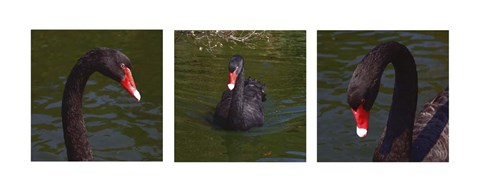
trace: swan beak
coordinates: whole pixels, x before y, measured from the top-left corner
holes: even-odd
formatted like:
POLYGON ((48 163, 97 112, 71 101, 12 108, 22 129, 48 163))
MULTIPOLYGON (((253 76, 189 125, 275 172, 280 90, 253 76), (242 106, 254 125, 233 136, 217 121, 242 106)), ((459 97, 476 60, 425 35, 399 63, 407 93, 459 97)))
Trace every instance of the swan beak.
POLYGON ((234 89, 237 77, 236 70, 234 71, 229 73, 229 82, 227 86, 230 89, 228 90, 232 90, 234 89))
POLYGON ((235 84, 228 84, 227 86, 229 90, 233 90, 235 86, 235 84))
POLYGON ((141 96, 138 90, 135 89, 133 96, 134 96, 137 101, 140 101, 141 97, 141 96))
POLYGON ((359 137, 361 138, 365 138, 367 135, 368 130, 365 128, 359 128, 357 125, 356 130, 356 132, 359 137))
POLYGON ((352 109, 352 112, 355 118, 357 126, 356 127, 356 131, 357 135, 361 138, 363 138, 367 136, 368 128, 369 116, 369 112, 364 109, 362 103, 357 109, 357 110, 352 109))
POLYGON ((124 89, 138 101, 140 101, 141 97, 140 93, 139 92, 136 88, 134 80, 131 72, 129 68, 125 67, 124 69, 125 75, 122 81, 120 82, 124 89))

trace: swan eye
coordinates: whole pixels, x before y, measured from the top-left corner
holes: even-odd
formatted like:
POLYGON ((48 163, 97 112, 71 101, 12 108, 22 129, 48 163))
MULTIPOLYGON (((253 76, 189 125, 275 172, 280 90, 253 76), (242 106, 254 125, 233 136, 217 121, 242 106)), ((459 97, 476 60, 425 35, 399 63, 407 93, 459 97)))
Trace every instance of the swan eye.
POLYGON ((122 64, 120 65, 122 69, 125 69, 125 64, 124 63, 120 63, 122 64))

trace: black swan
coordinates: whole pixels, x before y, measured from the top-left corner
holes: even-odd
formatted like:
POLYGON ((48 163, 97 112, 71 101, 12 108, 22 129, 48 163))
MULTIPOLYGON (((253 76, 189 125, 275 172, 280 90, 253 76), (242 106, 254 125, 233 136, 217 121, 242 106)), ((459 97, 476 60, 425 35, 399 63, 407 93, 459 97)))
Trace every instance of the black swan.
POLYGON ((448 142, 449 98, 448 87, 427 103, 419 114, 416 121, 415 120, 418 87, 417 82, 417 74, 415 61, 409 50, 403 45, 397 42, 387 42, 379 45, 369 52, 358 65, 352 76, 348 89, 348 102, 356 119, 358 136, 363 138, 367 135, 368 127, 369 112, 373 105, 379 90, 380 81, 383 71, 388 63, 392 63, 395 70, 395 81, 392 102, 386 127, 374 152, 373 161, 426 161, 449 162, 448 142))
POLYGON ((229 65, 229 81, 227 86, 228 88, 223 94, 221 100, 216 107, 216 110, 214 116, 214 121, 223 128, 235 130, 247 130, 253 127, 262 126, 264 121, 263 110, 263 102, 266 101, 265 85, 249 77, 245 82, 244 77, 244 60, 242 56, 238 55, 235 55, 231 57, 229 65))
POLYGON ((84 124, 82 109, 82 99, 85 86, 90 75, 96 71, 98 71, 104 75, 118 82, 138 101, 140 100, 140 93, 137 91, 131 71, 130 72, 131 64, 129 58, 118 50, 107 48, 97 48, 90 51, 80 58, 71 71, 66 82, 62 102, 62 120, 65 144, 67 151, 68 160, 81 161, 93 160, 92 151, 87 136, 87 131, 84 124))

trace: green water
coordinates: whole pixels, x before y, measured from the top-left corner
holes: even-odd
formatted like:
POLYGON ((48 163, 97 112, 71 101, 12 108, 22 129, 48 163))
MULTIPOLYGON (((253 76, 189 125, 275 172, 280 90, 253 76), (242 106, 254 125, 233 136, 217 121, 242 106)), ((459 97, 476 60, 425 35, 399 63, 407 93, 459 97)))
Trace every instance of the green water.
POLYGON ((202 162, 210 161, 305 161, 306 156, 306 35, 305 31, 267 31, 268 39, 261 38, 247 43, 221 41, 221 46, 217 46, 213 51, 206 50, 204 44, 194 41, 192 37, 187 36, 177 31, 175 35, 175 161, 185 162, 196 161, 202 162), (229 59, 234 54, 241 54, 245 59, 245 77, 250 76, 266 84, 267 100, 264 104, 264 112, 265 122, 262 127, 256 127, 245 132, 220 130, 211 123, 213 114, 223 92, 227 88, 229 59))
POLYGON ((88 131, 89 140, 92 147, 95 160, 162 160, 162 31, 80 31, 53 31, 33 30, 31 34, 32 45, 31 50, 32 57, 31 72, 31 161, 67 160, 63 137, 61 114, 61 103, 64 85, 67 76, 79 57, 95 47, 107 47, 119 49, 129 57, 132 63, 132 72, 137 87, 142 97, 140 102, 136 102, 118 83, 98 73, 94 73, 87 83, 83 98, 83 110, 85 123, 88 131))
POLYGON ((393 91, 394 79, 393 65, 388 65, 383 75, 380 90, 370 115, 370 128, 366 139, 359 139, 356 133, 356 124, 347 102, 346 90, 352 74, 358 62, 374 47, 382 42, 394 40, 406 45, 412 53, 417 64, 418 82, 419 87, 417 109, 417 113, 422 106, 448 85, 448 44, 448 31, 437 32, 429 31, 406 31, 398 32, 376 31, 342 31, 338 32, 330 31, 319 31, 317 39, 317 64, 318 68, 317 81, 318 88, 317 93, 317 161, 371 161, 375 147, 386 123, 391 102, 391 95, 393 91))

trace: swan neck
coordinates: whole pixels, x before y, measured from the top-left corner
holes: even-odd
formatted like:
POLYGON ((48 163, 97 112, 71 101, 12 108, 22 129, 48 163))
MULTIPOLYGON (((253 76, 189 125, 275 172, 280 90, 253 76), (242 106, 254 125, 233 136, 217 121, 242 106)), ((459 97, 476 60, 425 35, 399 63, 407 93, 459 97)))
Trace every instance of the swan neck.
POLYGON ((395 71, 395 82, 391 105, 387 122, 385 136, 380 147, 380 153, 387 156, 391 153, 396 155, 401 159, 409 158, 408 157, 411 148, 413 127, 415 119, 415 115, 417 100, 417 95, 418 89, 416 65, 413 57, 409 50, 403 45, 395 42, 391 42, 382 47, 377 50, 378 54, 376 58, 381 65, 381 70, 379 74, 376 75, 379 80, 385 68, 388 63, 392 63, 395 71))
MULTIPOLYGON (((230 122, 232 126, 243 126, 245 125, 243 112, 244 106, 243 104, 244 100, 244 78, 243 69, 239 74, 236 81, 235 87, 233 90, 232 101, 229 113, 229 124, 230 122)), ((243 127, 238 128, 243 130, 243 127)))
POLYGON ((412 130, 415 119, 415 114, 417 102, 418 87, 416 65, 413 57, 406 47, 402 46, 397 51, 391 61, 395 70, 395 82, 391 106, 387 123, 387 127, 391 130, 394 130, 393 135, 398 137, 404 130, 411 132, 412 130))
POLYGON ((91 148, 89 142, 88 143, 87 131, 84 124, 82 109, 82 99, 85 86, 89 77, 94 71, 88 64, 83 64, 80 62, 75 65, 66 81, 62 102, 62 120, 65 143, 67 151, 68 160, 93 160, 91 148))

